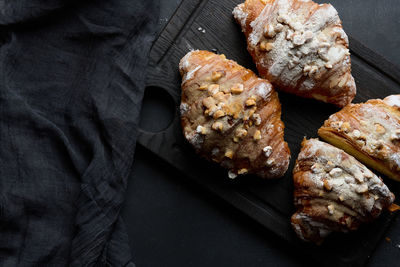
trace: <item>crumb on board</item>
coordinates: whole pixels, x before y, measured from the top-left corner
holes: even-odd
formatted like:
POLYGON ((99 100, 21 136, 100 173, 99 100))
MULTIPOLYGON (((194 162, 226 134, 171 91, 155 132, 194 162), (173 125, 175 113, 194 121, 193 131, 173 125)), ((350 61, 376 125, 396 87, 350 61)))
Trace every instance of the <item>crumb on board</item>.
POLYGON ((197 31, 198 29, 198 31, 204 33, 202 34, 206 33, 206 30, 204 28, 200 27, 198 27, 197 31))

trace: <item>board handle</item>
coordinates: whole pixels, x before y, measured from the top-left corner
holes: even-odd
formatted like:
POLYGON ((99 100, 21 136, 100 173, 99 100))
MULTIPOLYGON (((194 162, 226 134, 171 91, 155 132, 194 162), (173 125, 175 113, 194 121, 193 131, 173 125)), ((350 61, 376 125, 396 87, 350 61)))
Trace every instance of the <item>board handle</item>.
MULTIPOLYGON (((158 110, 158 112, 153 113, 152 116, 155 121, 153 125, 161 126, 160 129, 145 129, 145 126, 139 127, 138 134, 138 142, 156 153, 162 153, 166 150, 172 149, 174 147, 168 147, 169 142, 167 141, 177 138, 176 135, 182 135, 180 124, 179 97, 170 89, 161 87, 156 85, 149 85, 146 89, 143 105, 149 105, 149 110, 158 110), (170 113, 170 115, 162 114, 160 113, 170 113), (156 106, 160 105, 160 107, 156 106)), ((142 112, 141 116, 144 116, 143 111, 146 107, 142 107, 142 112)))

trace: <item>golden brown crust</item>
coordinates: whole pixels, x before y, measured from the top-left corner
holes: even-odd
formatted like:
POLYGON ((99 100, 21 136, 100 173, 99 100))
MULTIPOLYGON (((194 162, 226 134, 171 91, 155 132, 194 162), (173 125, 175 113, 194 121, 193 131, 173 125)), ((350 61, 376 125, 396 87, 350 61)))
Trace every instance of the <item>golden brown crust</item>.
POLYGON ((292 225, 298 236, 304 240, 321 243, 325 237, 333 231, 345 232, 358 229, 359 225, 371 221, 379 216, 382 210, 387 208, 394 202, 394 196, 380 178, 374 174, 354 158, 342 150, 315 139, 302 141, 302 148, 293 171, 293 176, 295 189, 294 193, 295 205, 298 211, 291 217, 292 225))
POLYGON ((318 131, 320 137, 348 152, 370 167, 379 171, 391 178, 400 181, 400 112, 399 108, 389 105, 397 103, 394 96, 390 96, 384 100, 377 99, 371 100, 361 104, 351 104, 331 116, 318 131))
POLYGON ((312 98, 342 107, 351 102, 355 96, 356 90, 354 79, 351 74, 350 54, 348 48, 348 40, 336 11, 330 4, 319 5, 311 1, 297 0, 247 0, 242 4, 238 5, 233 12, 233 14, 246 36, 248 46, 248 50, 257 66, 260 76, 266 78, 281 90, 308 98, 312 98))
POLYGON ((201 156, 219 163, 224 167, 229 169, 229 177, 234 178, 239 174, 251 173, 266 178, 274 178, 283 176, 288 167, 290 156, 289 148, 283 137, 284 124, 281 120, 281 108, 277 94, 270 83, 266 80, 258 78, 252 71, 244 68, 233 61, 226 59, 224 55, 219 55, 206 51, 194 51, 187 54, 180 62, 180 71, 182 78, 181 121, 184 134, 187 139, 201 156))

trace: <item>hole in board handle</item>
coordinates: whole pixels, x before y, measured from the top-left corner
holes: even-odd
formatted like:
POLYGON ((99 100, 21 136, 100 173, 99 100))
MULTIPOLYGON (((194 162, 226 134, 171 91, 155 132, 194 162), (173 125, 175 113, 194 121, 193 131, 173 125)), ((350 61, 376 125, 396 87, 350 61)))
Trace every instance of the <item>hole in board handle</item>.
POLYGON ((146 88, 145 91, 142 106, 139 125, 140 129, 146 132, 158 133, 166 129, 170 126, 174 119, 176 112, 175 103, 172 97, 165 89, 158 87, 151 86, 146 88))

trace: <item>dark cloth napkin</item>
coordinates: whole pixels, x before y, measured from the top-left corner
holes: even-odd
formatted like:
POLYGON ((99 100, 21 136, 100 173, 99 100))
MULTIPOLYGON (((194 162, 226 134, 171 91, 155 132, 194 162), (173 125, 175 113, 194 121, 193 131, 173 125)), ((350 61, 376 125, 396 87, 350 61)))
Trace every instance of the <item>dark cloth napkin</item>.
POLYGON ((0 266, 133 266, 131 255, 124 224, 119 214, 133 160, 142 97, 144 89, 146 63, 158 17, 158 5, 155 0, 98 0, 94 1, 42 0, 0 0, 0 266))

